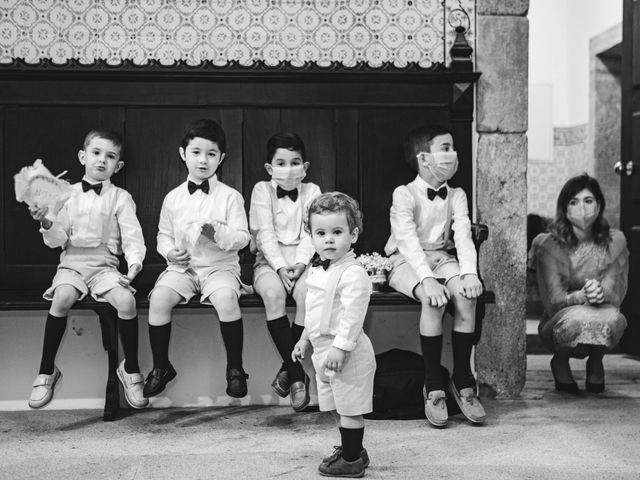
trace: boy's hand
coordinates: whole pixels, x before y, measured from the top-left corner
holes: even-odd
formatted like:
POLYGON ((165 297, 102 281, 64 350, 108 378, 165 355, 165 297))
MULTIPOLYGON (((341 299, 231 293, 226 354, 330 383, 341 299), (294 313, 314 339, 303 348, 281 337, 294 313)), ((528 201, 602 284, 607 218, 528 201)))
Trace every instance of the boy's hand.
POLYGON ((298 280, 304 272, 306 268, 306 265, 302 263, 296 263, 292 268, 291 266, 289 270, 290 274, 290 277, 294 282, 298 280))
POLYGON ((46 214, 48 211, 48 207, 40 207, 36 205, 31 205, 33 206, 29 206, 29 211, 32 217, 35 220, 41 223, 41 224, 44 229, 48 229, 52 226, 52 222, 46 218, 46 214))
POLYGON ((282 281, 287 293, 291 293, 295 283, 295 281, 292 281, 289 271, 289 267, 280 267, 277 272, 279 276, 282 281))
POLYGON ((120 276, 119 283, 123 286, 128 287, 142 269, 142 265, 136 263, 129 266, 128 272, 126 276, 120 276))
POLYGON ((583 291, 586 297, 587 301, 591 304, 600 304, 604 302, 604 292, 601 285, 599 281, 595 279, 588 279, 583 287, 583 291))
POLYGON ((301 362, 301 360, 305 358, 305 354, 310 344, 309 340, 304 339, 300 339, 295 345, 292 351, 291 357, 294 362, 301 362))
POLYGON ((329 351, 325 360, 324 369, 335 372, 340 373, 342 370, 345 360, 347 352, 343 350, 336 347, 332 347, 329 351))
POLYGON ((477 275, 473 274, 465 274, 460 277, 460 289, 459 293, 463 296, 469 299, 473 299, 479 297, 483 291, 483 287, 477 275))
POLYGON ((190 255, 187 250, 183 249, 173 248, 175 249, 170 250, 167 255, 167 259, 170 263, 180 265, 188 265, 190 259, 190 255))
POLYGON ((215 227, 211 224, 207 223, 202 226, 201 230, 201 234, 208 239, 213 242, 215 242, 215 227))
POLYGON ((450 298, 450 294, 446 286, 441 284, 433 277, 429 277, 422 281, 422 287, 429 305, 440 308, 446 306, 450 298))

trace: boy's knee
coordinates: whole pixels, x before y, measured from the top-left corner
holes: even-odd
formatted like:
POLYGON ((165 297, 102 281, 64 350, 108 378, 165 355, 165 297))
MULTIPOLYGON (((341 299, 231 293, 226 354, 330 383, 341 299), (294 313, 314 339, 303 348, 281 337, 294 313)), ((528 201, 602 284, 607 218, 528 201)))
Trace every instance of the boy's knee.
POLYGON ((113 306, 117 309, 118 313, 121 318, 130 318, 136 314, 136 303, 135 299, 130 291, 126 289, 122 288, 115 292, 113 296, 113 306))
POLYGON ((272 307, 276 307, 282 305, 286 302, 286 295, 284 289, 268 288, 262 294, 262 299, 266 306, 272 307))
POLYGON ((240 311, 239 306, 238 297, 235 291, 229 288, 221 288, 213 293, 210 297, 210 300, 216 310, 223 321, 228 321, 228 315, 236 315, 240 311))
POLYGON ((172 296, 167 294, 167 292, 163 293, 162 289, 154 289, 151 294, 149 301, 149 310, 157 312, 164 312, 171 311, 175 305, 172 296))
POLYGON ((61 285, 56 288, 53 297, 53 305, 57 306, 60 309, 70 309, 79 297, 79 293, 73 286, 69 285, 61 285))

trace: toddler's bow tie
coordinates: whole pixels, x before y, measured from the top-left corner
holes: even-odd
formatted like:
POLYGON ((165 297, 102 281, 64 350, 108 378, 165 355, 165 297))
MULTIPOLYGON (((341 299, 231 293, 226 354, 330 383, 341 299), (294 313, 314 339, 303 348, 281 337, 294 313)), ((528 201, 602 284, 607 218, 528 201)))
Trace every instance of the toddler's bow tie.
POLYGON ((188 182, 188 190, 190 194, 193 194, 198 189, 202 190, 205 194, 209 194, 209 183, 208 181, 204 181, 200 184, 196 184, 195 182, 189 181, 188 182))
POLYGON ((322 266, 324 270, 328 270, 330 263, 330 259, 322 260, 320 257, 317 253, 312 257, 311 263, 312 267, 322 266))
POLYGON ((297 188, 292 190, 285 190, 279 186, 277 186, 276 193, 278 199, 282 198, 286 196, 287 196, 294 202, 296 201, 298 197, 298 193, 299 193, 297 188))
POLYGON ((427 193, 429 200, 433 200, 437 196, 441 197, 442 199, 446 199, 448 193, 447 190, 446 186, 444 186, 437 190, 431 189, 433 188, 428 188, 427 193))
POLYGON ((87 180, 82 180, 82 188, 83 192, 86 192, 90 190, 94 190, 98 196, 99 195, 100 195, 102 188, 102 183, 92 184, 86 181, 87 180))

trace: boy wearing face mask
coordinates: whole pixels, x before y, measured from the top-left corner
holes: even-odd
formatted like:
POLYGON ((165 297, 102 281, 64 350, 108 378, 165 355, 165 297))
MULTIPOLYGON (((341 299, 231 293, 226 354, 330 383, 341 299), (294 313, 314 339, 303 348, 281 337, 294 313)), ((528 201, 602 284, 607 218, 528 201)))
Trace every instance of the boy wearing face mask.
POLYGON ((391 258, 393 266, 389 279, 390 287, 421 302, 420 337, 425 369, 424 389, 425 414, 430 423, 437 427, 444 427, 448 419, 445 389, 450 391, 465 416, 473 423, 484 423, 485 412, 476 393, 476 382, 471 370, 470 362, 474 340, 476 298, 482 293, 483 287, 477 275, 477 254, 472 240, 466 193, 460 188, 452 188, 446 183, 457 172, 458 162, 451 132, 440 126, 421 127, 411 132, 404 141, 405 160, 419 173, 414 181, 395 189, 390 213, 391 235, 384 250, 391 258), (449 385, 444 385, 440 365, 442 346, 442 319, 445 307, 450 300, 455 308, 452 337, 454 371, 449 385), (457 258, 447 251, 456 248, 457 258))
POLYGON ((293 133, 281 132, 272 136, 267 143, 265 170, 271 176, 271 180, 258 182, 253 189, 250 207, 250 229, 255 240, 256 260, 254 267, 254 290, 262 297, 265 307, 268 330, 283 361, 282 365, 271 385, 275 393, 284 398, 289 394, 292 407, 295 411, 303 410, 309 403, 309 381, 300 364, 292 361, 291 353, 304 328, 305 270, 315 251, 308 234, 303 227, 311 201, 321 194, 320 188, 312 183, 302 183, 309 165, 305 158, 305 146, 299 136, 293 133), (291 327, 286 312, 286 294, 292 294, 296 304, 295 319, 291 327))
POLYGON ((241 282, 238 251, 248 244, 250 239, 242 194, 218 180, 216 172, 225 158, 226 138, 222 127, 212 120, 202 119, 189 124, 184 131, 179 153, 188 171, 187 180, 169 192, 163 201, 158 227, 157 250, 167 261, 167 268, 159 277, 150 295, 149 318, 149 335, 153 359, 153 369, 145 381, 144 396, 149 397, 158 395, 177 374, 168 357, 173 307, 179 303, 186 303, 195 295, 200 295, 200 302, 214 306, 220 323, 220 329, 226 351, 227 363, 226 369, 227 395, 237 398, 247 396, 247 376, 242 365, 243 326, 238 299, 243 287, 241 282))

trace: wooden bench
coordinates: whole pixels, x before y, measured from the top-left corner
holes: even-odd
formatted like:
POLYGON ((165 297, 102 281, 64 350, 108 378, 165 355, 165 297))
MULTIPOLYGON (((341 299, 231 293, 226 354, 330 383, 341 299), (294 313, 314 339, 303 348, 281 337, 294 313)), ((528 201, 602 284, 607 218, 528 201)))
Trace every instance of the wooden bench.
MULTIPOLYGON (((112 421, 116 419, 119 410, 120 398, 119 382, 116 376, 116 371, 118 364, 118 340, 117 317, 115 310, 108 304, 97 302, 88 296, 85 300, 76 303, 73 308, 77 310, 93 310, 98 315, 101 327, 102 340, 108 359, 108 373, 103 414, 104 421, 112 421)), ((50 307, 50 302, 43 299, 41 291, 30 291, 26 290, 12 291, 2 290, 0 294, 0 311, 47 311, 50 307)), ((410 305, 419 306, 418 302, 402 294, 387 288, 379 292, 372 292, 370 306, 405 306, 410 305)), ((482 325, 486 310, 486 305, 495 303, 495 297, 493 291, 485 291, 478 299, 476 310, 476 344, 481 335, 482 325)), ((488 228, 484 225, 474 224, 472 228, 473 237, 477 251, 488 236, 488 228)), ((239 302, 241 308, 263 307, 262 299, 256 294, 241 295, 239 302)), ((148 292, 140 290, 136 294, 137 306, 138 310, 149 309, 148 292)), ((210 309, 210 306, 201 304, 197 295, 189 303, 178 305, 178 309, 210 309)), ((288 306, 294 306, 293 297, 288 297, 287 302, 288 306)), ((247 259, 243 257, 243 264, 248 264, 247 259)))

